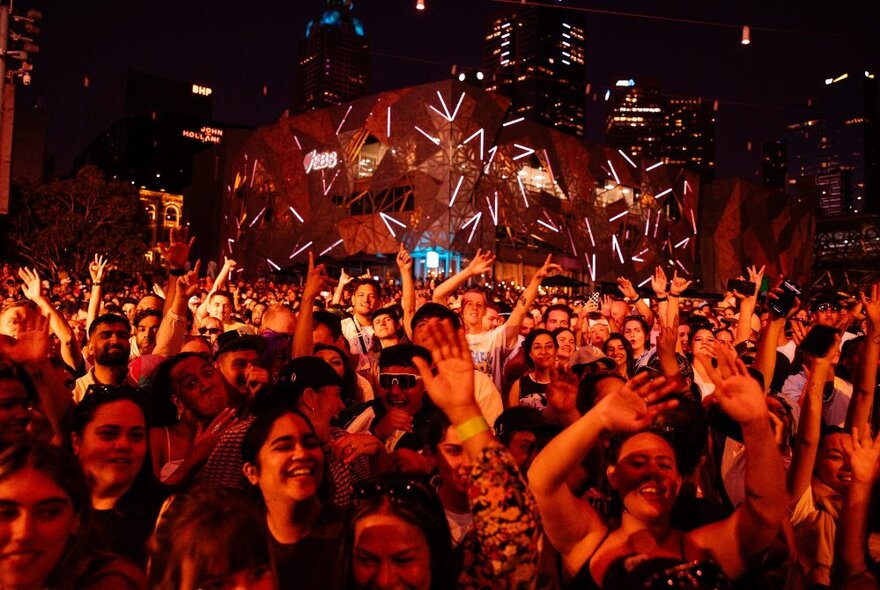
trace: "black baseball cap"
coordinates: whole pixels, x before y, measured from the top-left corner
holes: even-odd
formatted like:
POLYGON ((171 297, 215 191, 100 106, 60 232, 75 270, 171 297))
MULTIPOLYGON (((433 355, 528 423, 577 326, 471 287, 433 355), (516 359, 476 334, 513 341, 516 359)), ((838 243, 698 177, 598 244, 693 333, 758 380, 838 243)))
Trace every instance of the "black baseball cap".
POLYGON ((243 350, 254 350, 258 355, 262 355, 267 346, 266 340, 261 336, 244 333, 238 330, 229 330, 217 336, 217 344, 218 348, 214 358, 216 359, 225 353, 243 350))
POLYGON ((460 320, 457 314, 447 307, 439 303, 433 302, 428 302, 421 306, 415 313, 411 321, 411 330, 415 330, 416 325, 422 320, 431 318, 446 319, 450 320, 454 328, 458 329, 461 324, 460 320))
POLYGON ((313 356, 303 356, 291 360, 282 368, 279 378, 279 384, 284 384, 287 391, 296 390, 300 392, 308 388, 316 389, 327 386, 342 386, 342 379, 334 369, 323 359, 313 356))
POLYGON ((496 436, 500 438, 517 431, 530 431, 537 435, 542 434, 555 435, 561 430, 559 426, 547 422, 540 411, 535 408, 527 406, 513 406, 504 410, 497 418, 494 425, 496 436))

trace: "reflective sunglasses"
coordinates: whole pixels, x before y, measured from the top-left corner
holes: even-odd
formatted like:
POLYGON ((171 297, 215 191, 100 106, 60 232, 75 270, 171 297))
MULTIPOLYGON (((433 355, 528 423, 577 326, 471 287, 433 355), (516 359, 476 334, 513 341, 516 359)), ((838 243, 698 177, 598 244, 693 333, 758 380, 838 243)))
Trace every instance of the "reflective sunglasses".
POLYGON ((222 333, 221 329, 215 328, 200 327, 199 329, 198 327, 198 333, 201 334, 218 335, 222 333))
POLYGON ((837 312, 841 311, 841 306, 837 304, 833 303, 829 303, 820 303, 815 306, 815 310, 822 312, 827 311, 833 311, 837 312))
POLYGON ((408 390, 414 388, 416 385, 422 378, 419 376, 407 373, 380 373, 378 377, 378 381, 381 388, 390 390, 395 384, 402 390, 408 390))

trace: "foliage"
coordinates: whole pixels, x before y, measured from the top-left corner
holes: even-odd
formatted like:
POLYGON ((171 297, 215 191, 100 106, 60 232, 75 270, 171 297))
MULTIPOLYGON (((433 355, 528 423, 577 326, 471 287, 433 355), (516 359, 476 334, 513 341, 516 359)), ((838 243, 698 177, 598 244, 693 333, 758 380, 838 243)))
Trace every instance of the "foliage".
POLYGON ((108 181, 100 170, 91 165, 79 170, 72 178, 51 180, 47 182, 28 182, 14 187, 13 208, 9 217, 6 249, 14 262, 37 268, 43 276, 58 277, 59 272, 68 271, 77 276, 88 276, 88 266, 96 253, 106 255, 118 269, 135 272, 143 268, 148 245, 147 238, 148 221, 136 189, 131 185, 117 181, 108 181))

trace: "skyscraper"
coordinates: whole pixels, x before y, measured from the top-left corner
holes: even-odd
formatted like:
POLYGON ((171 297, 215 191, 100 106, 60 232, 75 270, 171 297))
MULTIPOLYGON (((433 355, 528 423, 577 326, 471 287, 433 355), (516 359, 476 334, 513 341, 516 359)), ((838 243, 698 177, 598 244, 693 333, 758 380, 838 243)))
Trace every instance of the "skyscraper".
POLYGON ((677 164, 698 172, 703 183, 714 180, 715 158, 715 118, 712 104, 699 98, 665 96, 658 80, 647 78, 637 82, 631 79, 616 81, 614 89, 608 95, 609 104, 606 122, 606 145, 643 158, 661 160, 669 164, 677 164))
POLYGON ((786 144, 785 140, 770 140, 763 143, 762 160, 762 186, 767 188, 784 190, 785 186, 786 164, 786 144))
POLYGON ((342 103, 364 96, 367 92, 369 79, 369 46, 362 23, 353 16, 353 3, 349 0, 327 0, 327 8, 318 19, 309 21, 300 47, 296 78, 295 109, 300 112, 342 103))
POLYGON ((880 132, 877 128, 878 120, 878 85, 875 75, 866 71, 849 73, 826 79, 814 98, 809 101, 807 111, 798 119, 788 125, 786 138, 788 146, 787 168, 789 192, 793 192, 806 180, 815 183, 820 192, 820 210, 825 216, 880 213, 880 132))
POLYGON ((494 18, 485 37, 484 64, 488 76, 487 90, 508 96, 512 100, 511 113, 580 137, 585 135, 585 34, 582 20, 567 11, 556 10, 551 7, 526 6, 494 18))

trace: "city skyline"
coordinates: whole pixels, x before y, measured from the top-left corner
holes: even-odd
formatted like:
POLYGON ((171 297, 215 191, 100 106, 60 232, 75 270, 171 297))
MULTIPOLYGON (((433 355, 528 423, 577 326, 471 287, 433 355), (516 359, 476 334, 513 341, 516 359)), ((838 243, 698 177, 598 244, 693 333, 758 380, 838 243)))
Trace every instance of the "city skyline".
MULTIPOLYGON (((819 6, 801 6, 791 15, 778 6, 739 6, 725 10, 689 2, 657 12, 647 2, 597 3, 570 2, 565 5, 596 11, 617 11, 626 15, 582 11, 586 24, 586 79, 598 101, 588 105, 586 138, 602 142, 605 106, 602 94, 616 79, 645 76, 659 77, 665 94, 718 101, 718 178, 736 175, 760 181, 761 144, 784 136, 784 123, 828 76, 871 68, 878 63, 879 48, 868 40, 869 23, 854 9, 824 3, 819 6), (749 24, 753 43, 748 48, 739 44, 740 25, 749 24)), ((221 2, 219 11, 158 0, 148 6, 82 1, 47 6, 31 2, 46 15, 32 85, 21 90, 20 109, 37 102, 45 109, 49 128, 49 149, 56 157, 56 172, 67 174, 74 155, 91 139, 85 135, 85 108, 107 87, 133 68, 213 88, 217 121, 258 127, 276 120, 286 108, 292 108, 297 50, 308 20, 317 17, 325 5, 324 0, 311 0, 294 3, 264 2, 259 9, 221 2)), ((452 67, 480 69, 484 38, 490 15, 515 5, 497 1, 427 0, 427 10, 417 12, 414 0, 355 3, 355 11, 363 22, 372 47, 371 93, 450 78, 452 67)))

